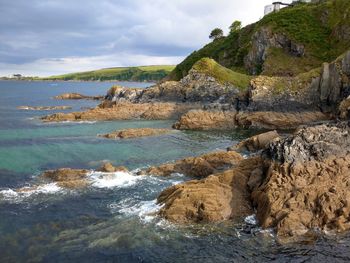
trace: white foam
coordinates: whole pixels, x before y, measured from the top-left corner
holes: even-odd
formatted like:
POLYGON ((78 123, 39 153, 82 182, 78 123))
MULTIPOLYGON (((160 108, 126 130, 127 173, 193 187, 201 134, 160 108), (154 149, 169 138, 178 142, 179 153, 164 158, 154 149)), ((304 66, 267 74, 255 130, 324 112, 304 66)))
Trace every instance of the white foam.
POLYGON ((135 204, 131 198, 126 198, 128 199, 125 199, 119 203, 115 204, 111 204, 109 207, 113 210, 127 216, 137 216, 143 221, 147 223, 152 221, 156 216, 156 212, 162 207, 158 205, 156 199, 155 200, 147 201, 142 201, 138 202, 135 204))
POLYGON ((143 179, 143 177, 134 175, 128 172, 102 173, 104 172, 93 172, 89 175, 92 181, 92 187, 103 188, 125 187, 133 186, 132 185, 136 184, 139 180, 143 179))
POLYGON ((256 216, 255 214, 248 216, 244 219, 245 223, 253 225, 257 225, 257 221, 256 216))
POLYGON ((50 184, 46 184, 35 187, 24 187, 19 190, 21 191, 10 189, 0 191, 0 198, 1 196, 3 200, 9 201, 13 201, 17 202, 19 201, 23 201, 24 199, 36 194, 53 194, 63 190, 64 189, 60 187, 55 183, 48 183, 50 184))

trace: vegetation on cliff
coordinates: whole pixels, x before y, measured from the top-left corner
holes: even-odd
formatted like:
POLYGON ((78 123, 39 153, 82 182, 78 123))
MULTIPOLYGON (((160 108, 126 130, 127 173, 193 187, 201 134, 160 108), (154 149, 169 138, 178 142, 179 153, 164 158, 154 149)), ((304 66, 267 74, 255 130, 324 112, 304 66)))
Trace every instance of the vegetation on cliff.
POLYGON ((280 12, 269 14, 256 23, 247 26, 239 30, 231 31, 229 35, 216 40, 191 54, 181 63, 174 69, 170 76, 171 79, 178 80, 185 76, 195 63, 202 58, 207 57, 213 58, 222 65, 226 67, 242 73, 251 71, 250 65, 244 62, 249 52, 254 52, 253 42, 253 38, 257 33, 263 29, 268 29, 272 34, 286 37, 293 43, 303 47, 305 52, 302 56, 295 55, 283 49, 268 51, 264 60, 259 62, 257 74, 262 72, 266 75, 278 75, 283 74, 294 75, 319 67, 325 61, 329 62, 335 59, 350 47, 350 1, 346 0, 331 0, 318 4, 300 4, 296 6, 284 8, 280 12), (278 65, 272 68, 271 65, 278 65))
POLYGON ((121 81, 159 81, 165 77, 173 70, 175 66, 169 65, 160 65, 156 66, 150 66, 128 67, 121 67, 109 68, 92 71, 73 73, 55 76, 52 76, 47 78, 43 78, 43 80, 62 80, 101 81, 110 81, 114 80, 121 81))

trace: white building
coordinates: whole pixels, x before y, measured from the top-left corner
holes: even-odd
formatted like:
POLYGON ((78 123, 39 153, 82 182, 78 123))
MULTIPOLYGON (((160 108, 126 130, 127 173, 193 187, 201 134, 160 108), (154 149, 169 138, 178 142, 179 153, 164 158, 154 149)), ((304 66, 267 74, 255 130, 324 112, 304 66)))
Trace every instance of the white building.
POLYGON ((265 6, 264 11, 264 16, 273 12, 277 12, 280 11, 281 8, 288 6, 292 6, 300 2, 307 3, 316 2, 320 2, 320 0, 294 0, 296 1, 292 1, 292 3, 274 2, 270 5, 265 6))

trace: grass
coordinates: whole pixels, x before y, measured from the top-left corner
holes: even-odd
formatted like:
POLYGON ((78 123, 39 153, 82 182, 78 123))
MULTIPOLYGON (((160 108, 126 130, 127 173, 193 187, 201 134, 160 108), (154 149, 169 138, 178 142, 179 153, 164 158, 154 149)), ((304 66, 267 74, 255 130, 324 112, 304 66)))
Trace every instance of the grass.
POLYGON ((158 81, 162 79, 168 75, 175 67, 171 65, 156 65, 154 66, 125 67, 107 68, 93 71, 81 72, 67 74, 55 76, 53 76, 46 78, 42 78, 45 80, 81 80, 86 81, 90 80, 95 81, 110 81, 114 80, 121 81, 158 81))
POLYGON ((221 65, 239 72, 246 73, 248 69, 245 66, 244 59, 252 47, 252 36, 263 27, 270 28, 272 32, 285 35, 295 43, 302 44, 305 48, 306 53, 304 58, 298 58, 280 50, 273 50, 269 52, 266 62, 262 65, 257 65, 257 69, 263 70, 263 73, 274 76, 297 75, 304 71, 308 71, 312 68, 317 68, 324 62, 331 62, 348 49, 350 49, 350 0, 331 0, 320 4, 300 4, 294 7, 283 8, 280 12, 269 14, 256 23, 246 26, 239 31, 205 45, 204 47, 192 53, 182 62, 176 67, 170 75, 170 79, 178 80, 188 74, 188 72, 197 61, 205 57, 213 58, 221 65), (342 35, 344 31, 349 32, 347 36, 342 35))
POLYGON ((208 58, 203 58, 197 62, 193 67, 193 69, 206 74, 213 77, 219 82, 223 84, 225 83, 229 83, 234 85, 242 90, 247 88, 250 82, 251 78, 250 76, 241 73, 235 72, 218 64, 215 60, 208 58))

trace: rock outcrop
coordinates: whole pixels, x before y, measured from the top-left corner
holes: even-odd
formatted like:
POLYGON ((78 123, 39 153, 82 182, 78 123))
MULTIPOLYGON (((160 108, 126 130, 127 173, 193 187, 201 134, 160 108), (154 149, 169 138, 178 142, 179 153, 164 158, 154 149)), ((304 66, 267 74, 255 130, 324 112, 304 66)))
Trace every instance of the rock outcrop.
POLYGON ((276 130, 272 131, 271 131, 253 136, 238 143, 238 144, 228 148, 228 150, 239 151, 252 151, 250 152, 258 151, 264 149, 268 146, 268 144, 276 140, 280 139, 280 136, 276 130))
POLYGON ((193 104, 189 104, 183 103, 179 104, 175 103, 135 103, 126 102, 122 103, 118 103, 108 108, 102 108, 98 107, 93 109, 82 112, 74 112, 65 114, 63 113, 59 113, 42 117, 43 122, 75 121, 83 121, 100 120, 102 121, 113 120, 147 119, 153 120, 176 119, 183 114, 192 109, 199 108, 201 105, 193 104))
POLYGON ((204 179, 190 181, 170 187, 162 192, 157 199, 159 204, 163 205, 158 214, 168 220, 179 223, 185 223, 214 222, 232 219, 241 219, 253 212, 251 204, 249 200, 249 190, 247 186, 250 174, 261 166, 261 161, 259 157, 246 160, 242 160, 234 169, 226 171, 220 174, 212 175, 204 179))
POLYGON ((61 168, 61 169, 45 171, 42 175, 42 177, 45 178, 49 179, 57 183, 59 186, 67 188, 79 188, 86 187, 89 183, 87 179, 87 176, 89 172, 88 170, 80 169, 61 168))
POLYGON ((128 172, 128 169, 126 167, 122 166, 114 166, 109 162, 105 163, 98 169, 98 171, 103 172, 109 173, 120 172, 128 172))
POLYGON ((115 131, 111 133, 100 135, 100 137, 104 137, 110 139, 126 139, 144 137, 154 136, 166 134, 174 131, 170 129, 163 129, 157 128, 159 129, 153 128, 137 128, 135 129, 128 129, 115 131))
POLYGON ((349 192, 350 182, 350 129, 348 124, 343 123, 336 125, 321 125, 307 128, 303 128, 292 136, 271 144, 264 154, 267 162, 266 172, 262 178, 251 185, 253 203, 257 208, 257 217, 263 228, 276 227, 277 235, 284 237, 300 236, 315 229, 342 231, 350 229, 350 196, 349 192))
POLYGON ((18 106, 17 109, 24 110, 39 110, 37 111, 42 110, 65 110, 72 109, 72 107, 70 106, 18 106))
POLYGON ((230 130, 236 128, 236 118, 237 112, 233 110, 228 111, 216 110, 192 110, 181 116, 179 120, 175 123, 173 127, 180 130, 230 130))
POLYGON ((234 166, 244 158, 241 155, 233 151, 229 152, 225 151, 219 151, 206 154, 196 157, 191 157, 180 160, 173 163, 164 164, 157 167, 151 167, 140 173, 161 176, 169 176, 174 173, 180 173, 189 176, 201 178, 213 174, 226 170, 234 166))
POLYGON ((340 103, 339 108, 339 114, 340 118, 345 120, 346 119, 350 119, 350 95, 349 97, 345 99, 340 103))
POLYGON ((99 100, 103 99, 103 96, 87 96, 77 93, 65 93, 54 97, 54 99, 63 100, 75 100, 86 99, 99 100))

